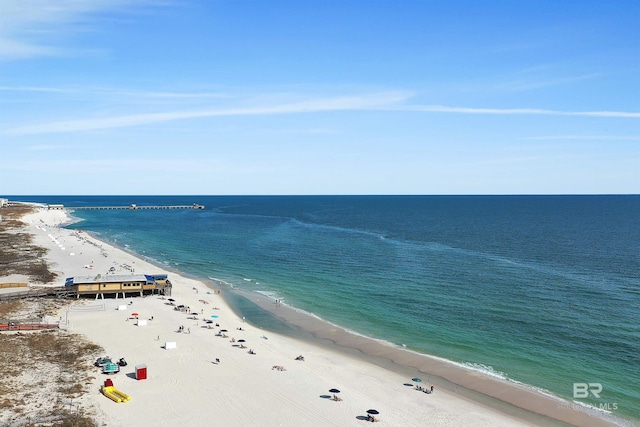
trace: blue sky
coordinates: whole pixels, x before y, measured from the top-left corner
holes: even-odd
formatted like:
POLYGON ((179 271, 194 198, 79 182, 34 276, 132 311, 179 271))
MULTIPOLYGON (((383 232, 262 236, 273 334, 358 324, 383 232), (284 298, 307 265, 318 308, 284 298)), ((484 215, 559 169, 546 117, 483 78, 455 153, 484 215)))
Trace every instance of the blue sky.
POLYGON ((640 194, 640 1, 539 1, 265 0, 0 0, 0 193, 9 195, 70 194, 640 194))

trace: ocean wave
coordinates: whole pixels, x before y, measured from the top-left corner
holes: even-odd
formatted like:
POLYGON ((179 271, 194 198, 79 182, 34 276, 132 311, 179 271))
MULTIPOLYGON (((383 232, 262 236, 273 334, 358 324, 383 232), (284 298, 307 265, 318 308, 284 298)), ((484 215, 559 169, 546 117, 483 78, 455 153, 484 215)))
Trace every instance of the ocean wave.
POLYGON ((277 299, 283 302, 284 300, 279 297, 277 292, 273 291, 260 290, 256 290, 256 293, 265 296, 270 299, 276 300, 277 299))
POLYGON ((479 363, 468 362, 464 362, 460 363, 452 361, 448 362, 466 369, 481 373, 492 377, 504 380, 509 380, 508 375, 503 372, 495 370, 492 366, 487 365, 479 363))

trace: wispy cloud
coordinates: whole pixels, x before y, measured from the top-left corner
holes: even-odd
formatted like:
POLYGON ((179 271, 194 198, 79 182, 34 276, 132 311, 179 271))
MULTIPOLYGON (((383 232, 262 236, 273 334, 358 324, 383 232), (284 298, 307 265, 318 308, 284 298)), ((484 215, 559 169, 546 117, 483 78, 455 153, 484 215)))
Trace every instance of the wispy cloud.
POLYGON ((188 119, 222 116, 269 115, 331 111, 385 109, 406 100, 411 94, 400 92, 389 92, 360 96, 319 98, 295 102, 257 106, 187 111, 178 111, 158 113, 125 115, 108 117, 59 121, 15 127, 7 129, 1 133, 9 135, 20 135, 75 132, 126 127, 188 119))
POLYGON ((513 108, 509 109, 491 108, 463 107, 453 107, 438 105, 420 105, 414 106, 408 105, 395 108, 398 110, 407 111, 439 113, 464 114, 491 115, 541 115, 564 116, 600 117, 621 118, 640 118, 640 112, 610 111, 569 111, 526 108, 513 108))
POLYGON ((71 50, 58 44, 62 39, 79 31, 87 31, 97 13, 149 2, 142 0, 92 0, 88 1, 76 0, 38 0, 34 1, 16 0, 2 0, 1 10, 0 41, 0 59, 5 60, 23 59, 41 56, 56 56, 72 54, 71 50))
POLYGON ((229 98, 232 96, 222 92, 202 91, 196 92, 160 91, 129 90, 123 89, 115 89, 103 87, 57 87, 35 86, 0 86, 0 91, 6 92, 47 93, 62 95, 76 95, 80 94, 86 97, 97 96, 112 96, 137 99, 143 98, 160 99, 222 99, 229 98))
POLYGON ((75 148, 77 147, 73 145, 63 144, 56 144, 58 145, 50 144, 43 144, 41 145, 33 145, 26 147, 27 152, 28 151, 32 151, 36 152, 41 151, 54 151, 65 150, 75 148))
POLYGON ((484 90, 494 91, 498 90, 503 91, 510 91, 514 92, 534 90, 552 86, 564 85, 567 84, 596 78, 600 76, 600 74, 594 73, 581 75, 550 78, 532 78, 517 80, 505 81, 491 85, 486 86, 484 90))
POLYGON ((57 93, 67 93, 71 91, 69 89, 49 87, 24 86, 0 86, 0 91, 17 92, 43 92, 48 93, 46 92, 57 93))
POLYGON ((640 141, 640 136, 601 135, 550 135, 546 136, 538 136, 524 137, 520 139, 533 140, 596 140, 635 141, 640 141))
POLYGON ((454 107, 439 105, 409 105, 405 103, 412 95, 408 92, 386 92, 382 93, 354 96, 315 98, 296 102, 266 103, 259 105, 198 110, 135 114, 95 118, 86 118, 39 123, 8 128, 0 133, 7 135, 22 135, 78 132, 128 127, 181 120, 223 116, 246 116, 292 114, 332 111, 362 111, 366 110, 387 111, 400 111, 422 113, 489 115, 535 115, 625 118, 640 119, 640 112, 610 111, 571 111, 525 108, 498 108, 454 107))

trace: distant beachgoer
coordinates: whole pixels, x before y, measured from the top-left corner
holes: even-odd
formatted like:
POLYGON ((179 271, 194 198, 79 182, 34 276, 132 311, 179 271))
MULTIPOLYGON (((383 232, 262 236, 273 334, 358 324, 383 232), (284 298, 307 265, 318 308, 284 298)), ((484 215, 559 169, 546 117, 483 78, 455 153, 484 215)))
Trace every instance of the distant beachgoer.
POLYGON ((220 359, 218 358, 215 359, 216 363, 220 363, 220 359))
POLYGON ((431 393, 435 392, 434 391, 434 387, 433 384, 430 388, 431 393))

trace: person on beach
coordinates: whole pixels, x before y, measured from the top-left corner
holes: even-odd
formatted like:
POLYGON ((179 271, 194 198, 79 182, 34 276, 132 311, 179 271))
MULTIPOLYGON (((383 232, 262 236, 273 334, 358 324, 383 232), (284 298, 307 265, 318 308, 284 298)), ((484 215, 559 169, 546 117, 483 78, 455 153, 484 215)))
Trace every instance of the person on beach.
POLYGON ((433 384, 430 388, 431 395, 434 391, 434 387, 433 384))

